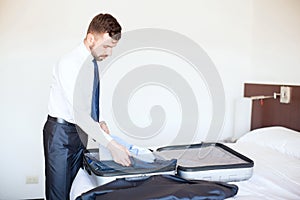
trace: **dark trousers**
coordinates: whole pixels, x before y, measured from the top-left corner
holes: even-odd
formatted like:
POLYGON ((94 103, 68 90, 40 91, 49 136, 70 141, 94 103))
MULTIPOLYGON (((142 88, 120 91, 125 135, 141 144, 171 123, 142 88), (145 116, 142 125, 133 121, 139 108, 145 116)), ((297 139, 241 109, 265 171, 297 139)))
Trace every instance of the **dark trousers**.
POLYGON ((69 192, 73 181, 79 169, 82 165, 82 158, 84 147, 80 139, 75 124, 62 124, 48 118, 44 126, 43 133, 44 154, 45 158, 46 191, 46 200, 69 200, 69 192))

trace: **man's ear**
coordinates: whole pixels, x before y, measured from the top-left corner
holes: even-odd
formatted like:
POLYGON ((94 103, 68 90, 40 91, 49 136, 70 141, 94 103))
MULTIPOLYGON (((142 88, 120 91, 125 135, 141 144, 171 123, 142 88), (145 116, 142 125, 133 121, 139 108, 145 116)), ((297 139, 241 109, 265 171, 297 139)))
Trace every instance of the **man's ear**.
POLYGON ((93 34, 92 33, 88 33, 86 37, 86 39, 88 43, 89 44, 93 44, 95 40, 95 38, 93 34))

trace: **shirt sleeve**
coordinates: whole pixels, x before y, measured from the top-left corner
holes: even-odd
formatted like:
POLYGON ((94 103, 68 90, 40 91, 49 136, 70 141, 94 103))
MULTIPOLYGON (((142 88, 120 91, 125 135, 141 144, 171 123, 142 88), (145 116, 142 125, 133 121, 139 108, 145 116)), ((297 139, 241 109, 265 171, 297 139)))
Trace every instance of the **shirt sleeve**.
POLYGON ((100 128, 100 124, 92 119, 91 117, 86 114, 86 112, 78 110, 75 111, 76 119, 76 123, 87 135, 95 140, 96 140, 96 142, 106 147, 111 140, 113 140, 113 139, 110 135, 106 133, 100 128))

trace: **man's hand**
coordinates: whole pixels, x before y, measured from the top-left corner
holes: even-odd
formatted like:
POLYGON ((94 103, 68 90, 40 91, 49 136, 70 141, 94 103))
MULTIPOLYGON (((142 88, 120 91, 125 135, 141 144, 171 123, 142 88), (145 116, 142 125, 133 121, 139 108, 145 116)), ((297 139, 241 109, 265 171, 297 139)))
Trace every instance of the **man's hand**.
POLYGON ((112 141, 108 143, 107 147, 110 151, 114 161, 124 166, 130 166, 131 163, 129 157, 130 153, 129 153, 128 149, 127 149, 123 146, 117 143, 116 141, 112 140, 112 141))

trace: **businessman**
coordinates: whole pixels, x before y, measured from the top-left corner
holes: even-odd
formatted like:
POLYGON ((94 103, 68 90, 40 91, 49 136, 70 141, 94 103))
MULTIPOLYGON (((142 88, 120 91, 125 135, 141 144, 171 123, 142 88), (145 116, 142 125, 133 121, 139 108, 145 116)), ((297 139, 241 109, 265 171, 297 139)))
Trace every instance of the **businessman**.
POLYGON ((43 131, 43 138, 45 162, 46 190, 46 199, 51 200, 64 200, 69 199, 69 193, 72 182, 82 164, 83 151, 85 147, 79 136, 78 130, 82 130, 90 137, 109 149, 115 162, 125 166, 130 166, 129 152, 125 147, 117 143, 109 134, 109 129, 99 113, 99 91, 99 80, 98 63, 101 68, 101 61, 112 54, 112 50, 117 44, 121 36, 121 27, 117 20, 110 14, 99 14, 92 19, 88 28, 87 33, 83 41, 73 50, 61 58, 54 67, 52 76, 53 80, 51 86, 48 108, 48 116, 43 131), (75 104, 77 96, 73 94, 77 89, 76 84, 77 79, 80 75, 82 66, 89 61, 93 73, 88 82, 91 83, 92 88, 83 88, 84 92, 91 91, 91 102, 86 102, 91 108, 86 112, 81 112, 82 108, 77 108, 75 104), (73 117, 77 114, 79 117, 73 117))

